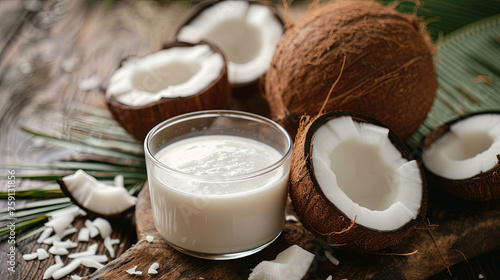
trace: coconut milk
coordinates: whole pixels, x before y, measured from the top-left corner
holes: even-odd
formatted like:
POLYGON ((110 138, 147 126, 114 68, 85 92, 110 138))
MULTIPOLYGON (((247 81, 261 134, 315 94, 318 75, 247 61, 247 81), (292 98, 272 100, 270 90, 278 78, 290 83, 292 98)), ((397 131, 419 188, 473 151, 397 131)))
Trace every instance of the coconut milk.
POLYGON ((251 250, 267 244, 279 235, 283 228, 285 221, 284 209, 286 204, 288 174, 289 170, 288 163, 264 173, 258 171, 277 163, 283 156, 277 150, 266 144, 245 137, 222 135, 207 135, 193 137, 179 141, 167 146, 156 153, 155 158, 169 168, 155 167, 153 176, 149 177, 153 214, 156 228, 169 243, 182 249, 209 254, 229 254, 251 250))

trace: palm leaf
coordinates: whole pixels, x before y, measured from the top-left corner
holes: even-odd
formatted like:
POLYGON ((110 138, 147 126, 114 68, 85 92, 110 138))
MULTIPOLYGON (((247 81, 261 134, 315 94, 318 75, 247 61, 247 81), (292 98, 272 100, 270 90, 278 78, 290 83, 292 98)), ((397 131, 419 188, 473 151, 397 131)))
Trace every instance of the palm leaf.
POLYGON ((498 39, 500 35, 500 14, 482 20, 455 31, 446 36, 439 48, 436 65, 438 80, 438 88, 436 98, 427 119, 416 134, 409 139, 408 144, 415 149, 428 132, 457 117, 468 113, 487 110, 500 110, 500 43, 498 39))
POLYGON ((427 25, 427 28, 433 38, 437 39, 442 35, 446 35, 458 29, 483 19, 500 13, 500 1, 496 0, 480 0, 476 1, 466 0, 405 0, 380 0, 383 4, 396 5, 396 9, 402 12, 411 13, 416 12, 416 15, 423 18, 427 25))

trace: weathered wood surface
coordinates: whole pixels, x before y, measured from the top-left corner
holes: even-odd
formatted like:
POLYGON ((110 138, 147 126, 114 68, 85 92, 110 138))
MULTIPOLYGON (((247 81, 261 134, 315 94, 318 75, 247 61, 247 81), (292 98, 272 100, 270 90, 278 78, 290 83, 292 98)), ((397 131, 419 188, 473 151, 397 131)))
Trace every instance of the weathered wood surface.
MULTIPOLYGON (((22 122, 41 126, 47 121, 64 123, 64 114, 71 114, 69 107, 73 101, 81 101, 103 107, 102 93, 99 88, 83 92, 77 87, 80 81, 96 74, 102 87, 123 58, 129 55, 139 55, 158 49, 170 39, 176 26, 191 7, 175 1, 170 6, 162 6, 154 1, 116 1, 111 8, 99 1, 44 1, 41 10, 29 11, 23 7, 23 1, 0 1, 0 159, 4 162, 19 158, 43 161, 45 155, 53 152, 52 148, 43 146, 31 147, 29 139, 15 128, 22 122), (74 63, 72 70, 64 67, 68 61, 74 63)), ((342 261, 338 267, 327 262, 323 252, 331 249, 321 243, 297 223, 289 222, 282 236, 269 247, 260 253, 240 260, 219 262, 205 261, 185 256, 172 250, 164 244, 152 227, 147 188, 141 194, 136 214, 138 215, 136 228, 132 218, 113 222, 113 238, 120 238, 125 246, 118 248, 118 258, 103 269, 98 271, 90 279, 127 279, 123 271, 137 264, 139 270, 147 270, 147 266, 154 261, 160 262, 160 274, 155 278, 164 279, 184 278, 189 279, 244 279, 257 263, 265 259, 273 259, 277 253, 291 244, 299 244, 318 255, 308 279, 324 279, 331 274, 337 279, 369 276, 378 270, 387 273, 382 279, 401 279, 400 275, 391 273, 399 269, 423 279, 444 268, 444 263, 431 256, 437 252, 427 231, 417 231, 399 247, 393 248, 395 252, 406 253, 418 249, 420 253, 409 257, 361 255, 351 255, 335 249, 333 254, 342 261), (157 236, 152 245, 143 238, 148 234, 157 236), (423 267, 412 265, 420 263, 423 267), (127 250, 136 241, 135 246, 127 250)), ((486 204, 451 210, 435 210, 430 217, 431 223, 440 225, 432 232, 439 243, 451 245, 442 247, 450 264, 462 261, 462 265, 452 266, 453 277, 444 272, 432 279, 476 279, 481 274, 492 279, 499 277, 500 258, 498 253, 499 229, 498 205, 486 204), (461 254, 453 250, 458 250, 465 254, 470 264, 465 263, 461 254), (474 259, 472 257, 489 251, 495 251, 474 259), (471 214, 466 216, 457 215, 464 213, 471 214)), ((0 279, 41 279, 46 268, 53 263, 53 256, 44 261, 25 262, 20 256, 46 246, 37 244, 35 236, 20 243, 16 249, 16 274, 6 271, 5 254, 8 250, 8 243, 0 239, 0 279)), ((267 106, 259 97, 247 99, 232 99, 230 108, 262 113, 267 106)), ((71 274, 88 275, 94 271, 80 267, 71 274)), ((29 188, 33 183, 19 181, 17 188, 29 188)), ((101 244, 98 253, 106 253, 101 240, 95 239, 101 244)), ((82 227, 84 219, 79 218, 75 224, 78 228, 82 227)), ((304 9, 299 7, 291 10, 299 15, 304 9)), ((85 250, 88 244, 81 244, 76 250, 85 250)), ((149 277, 144 275, 133 279, 149 277)))

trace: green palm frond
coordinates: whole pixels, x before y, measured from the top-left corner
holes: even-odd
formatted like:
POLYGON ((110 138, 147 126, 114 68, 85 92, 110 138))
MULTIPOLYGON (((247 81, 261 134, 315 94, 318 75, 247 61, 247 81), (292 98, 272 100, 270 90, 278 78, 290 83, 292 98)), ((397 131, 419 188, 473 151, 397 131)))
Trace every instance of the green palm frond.
MULTIPOLYGON (((107 110, 82 104, 77 104, 71 108, 71 114, 62 126, 53 122, 47 124, 43 131, 25 127, 20 129, 34 139, 42 139, 47 146, 53 146, 73 151, 79 153, 68 159, 64 158, 51 162, 41 162, 23 161, 6 164, 0 164, 0 169, 16 169, 16 179, 47 182, 40 186, 24 189, 16 190, 15 199, 39 199, 16 207, 14 212, 11 208, 0 209, 0 238, 9 232, 9 222, 15 219, 16 223, 16 229, 23 229, 42 224, 56 211, 75 206, 62 192, 55 180, 72 173, 81 168, 103 183, 113 184, 113 180, 116 175, 123 175, 125 186, 131 195, 137 195, 146 180, 146 173, 142 146, 138 143, 115 121, 107 110)), ((40 229, 36 229, 17 240, 20 241, 41 231, 40 229)), ((0 192, 0 199, 9 199, 10 192, 0 192)))
POLYGON ((439 48, 436 62, 438 81, 438 87, 436 99, 427 119, 418 131, 408 142, 412 148, 416 148, 418 144, 428 132, 461 115, 474 112, 488 110, 500 110, 500 40, 500 14, 482 20, 455 31, 446 36, 439 48))
POLYGON ((424 19, 428 30, 433 38, 437 39, 442 35, 446 35, 458 29, 483 19, 500 13, 500 1, 496 0, 478 0, 476 1, 466 0, 384 0, 378 0, 385 4, 397 5, 396 9, 402 12, 411 13, 416 13, 416 15, 424 19))

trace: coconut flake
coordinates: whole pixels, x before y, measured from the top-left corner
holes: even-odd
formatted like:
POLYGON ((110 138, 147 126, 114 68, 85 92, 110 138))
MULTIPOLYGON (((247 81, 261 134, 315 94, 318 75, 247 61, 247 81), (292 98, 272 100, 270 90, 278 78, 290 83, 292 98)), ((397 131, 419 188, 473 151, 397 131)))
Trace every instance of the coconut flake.
POLYGON ((334 278, 332 277, 334 276, 330 275, 325 279, 327 280, 331 280, 334 278))
POLYGON ((82 252, 73 253, 68 256, 70 258, 75 258, 91 256, 96 254, 98 248, 98 244, 96 242, 88 247, 86 251, 82 252))
POLYGON ((154 236, 148 235, 147 234, 146 239, 149 243, 152 243, 154 239, 154 236))
POLYGON ((103 239, 110 236, 112 232, 112 228, 110 223, 106 220, 102 218, 96 218, 92 223, 99 231, 100 234, 103 239))
POLYGON ((74 219, 74 216, 70 214, 64 214, 66 215, 55 216, 57 217, 52 217, 49 221, 45 223, 45 226, 50 227, 52 227, 56 235, 61 236, 67 228, 69 228, 74 219))
POLYGON ((112 245, 111 240, 109 236, 107 236, 104 240, 104 245, 106 249, 107 249, 109 253, 111 258, 114 258, 115 256, 115 251, 113 247, 113 243, 112 245))
POLYGON ((78 241, 83 242, 88 242, 90 239, 90 232, 88 228, 84 227, 80 229, 78 236, 78 241))
POLYGON ((135 266, 134 267, 127 270, 125 271, 131 275, 142 275, 142 271, 136 271, 137 267, 137 265, 135 266))
MULTIPOLYGON (((53 273, 63 267, 65 265, 61 262, 63 261, 59 262, 56 261, 56 263, 48 267, 45 271, 43 277, 43 279, 48 279, 52 278, 53 273)), ((60 256, 55 256, 58 257, 60 256)), ((60 261, 60 258, 59 259, 60 261)))
POLYGON ((42 248, 38 248, 37 251, 38 259, 41 261, 47 259, 49 256, 46 250, 42 248))
POLYGON ((94 75, 80 81, 78 85, 78 88, 83 91, 89 91, 95 89, 99 86, 100 82, 99 78, 98 76, 94 74, 94 75))
POLYGON ((157 268, 158 269, 159 268, 159 264, 155 262, 156 263, 154 263, 150 266, 148 270, 148 274, 158 274, 157 268))
POLYGON ((77 243, 73 242, 69 239, 65 241, 55 241, 53 242, 53 246, 58 247, 62 247, 68 249, 72 248, 76 248, 78 245, 77 243))
POLYGON ((326 257, 333 263, 331 264, 338 265, 339 265, 339 261, 338 259, 334 257, 332 253, 328 251, 326 251, 324 252, 326 257))
POLYGON ((43 244, 52 245, 54 241, 59 241, 61 240, 59 236, 55 235, 52 236, 47 238, 43 241, 43 244))
POLYGON ((81 260, 77 259, 79 260, 74 260, 72 261, 67 265, 53 272, 52 277, 55 279, 59 279, 64 277, 68 275, 77 268, 81 265, 81 260))
POLYGON ((286 221, 299 222, 299 221, 296 216, 292 215, 286 215, 286 221))
POLYGON ((38 254, 35 252, 33 253, 25 254, 22 256, 24 260, 29 261, 29 260, 33 260, 37 258, 38 258, 38 254))
POLYGON ((48 238, 49 238, 53 231, 53 229, 52 227, 49 227, 45 228, 43 232, 42 232, 37 240, 37 243, 42 243, 48 238))
POLYGON ((107 256, 105 255, 88 255, 84 256, 77 257, 74 259, 91 259, 96 261, 100 263, 105 263, 109 260, 107 256))
POLYGON ((87 258, 83 257, 85 258, 81 258, 81 261, 82 265, 86 266, 86 267, 99 269, 103 267, 104 267, 104 265, 96 260, 92 258, 87 258))
POLYGON ((94 226, 93 222, 89 220, 85 220, 84 225, 85 223, 85 227, 89 230, 90 236, 92 238, 97 237, 95 236, 99 235, 99 230, 94 226))
POLYGON ((115 187, 125 188, 124 187, 124 176, 120 174, 114 177, 114 183, 115 187))
POLYGON ((77 229, 74 227, 70 227, 66 229, 65 229, 61 235, 60 236, 61 239, 69 235, 73 234, 77 232, 77 229))
POLYGON ((79 280, 84 279, 80 276, 75 274, 73 275, 72 275, 69 277, 73 280, 79 280))
POLYGON ((315 255, 303 249, 297 245, 292 245, 277 256, 275 260, 271 261, 263 261, 257 265, 249 276, 248 280, 267 279, 273 279, 300 280, 305 276, 314 259, 315 255))
POLYGON ((49 252, 54 255, 67 255, 69 253, 67 249, 63 247, 60 247, 52 246, 49 248, 49 252))

